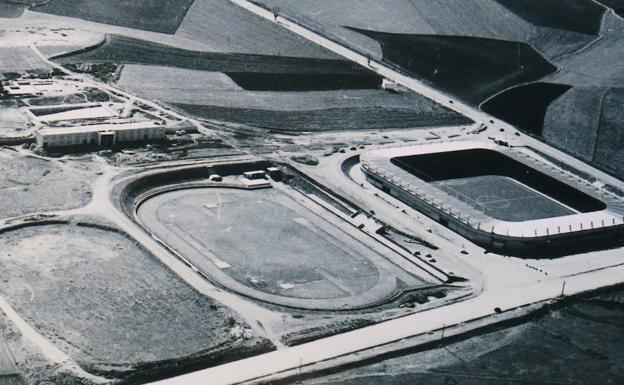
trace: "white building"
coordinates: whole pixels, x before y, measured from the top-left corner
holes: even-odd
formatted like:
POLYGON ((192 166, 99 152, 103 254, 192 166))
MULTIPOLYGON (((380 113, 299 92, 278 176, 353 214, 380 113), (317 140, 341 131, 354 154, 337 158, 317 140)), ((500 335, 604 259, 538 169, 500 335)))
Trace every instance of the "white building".
POLYGON ((46 127, 35 132, 35 136, 38 146, 42 148, 59 147, 66 147, 86 145, 103 146, 112 146, 118 143, 125 142, 135 142, 160 140, 165 138, 165 131, 166 127, 156 122, 149 121, 147 122, 138 122, 118 124, 103 124, 56 128, 46 127))

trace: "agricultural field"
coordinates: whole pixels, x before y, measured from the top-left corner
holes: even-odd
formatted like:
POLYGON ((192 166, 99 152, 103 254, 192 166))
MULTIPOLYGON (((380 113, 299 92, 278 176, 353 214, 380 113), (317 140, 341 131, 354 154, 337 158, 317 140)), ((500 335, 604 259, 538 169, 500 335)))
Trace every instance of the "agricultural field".
POLYGON ((209 47, 211 51, 293 57, 338 59, 336 55, 278 26, 252 14, 228 1, 216 0, 195 0, 175 35, 182 38, 200 42, 209 47))
POLYGON ((602 113, 599 125, 593 162, 601 168, 605 169, 621 178, 624 178, 624 155, 622 150, 624 147, 624 133, 622 129, 622 122, 624 119, 624 111, 622 107, 624 100, 624 88, 612 88, 605 96, 602 103, 602 113))
POLYGON ((170 67, 126 64, 123 68, 117 85, 125 89, 151 99, 166 101, 176 100, 184 95, 195 95, 200 98, 206 93, 212 91, 239 91, 243 89, 230 78, 221 72, 205 71, 200 71, 170 67))
MULTIPOLYGON (((526 131, 538 134, 541 134, 545 121, 547 110, 555 100, 572 88, 569 85, 553 83, 537 82, 515 87, 502 92, 481 105, 482 110, 492 115, 526 131)), ((564 139, 565 135, 560 138, 564 139)))
POLYGON ((211 362, 226 359, 230 355, 265 347, 258 338, 243 339, 230 334, 230 330, 244 325, 231 311, 198 293, 124 235, 101 227, 66 225, 36 226, 5 232, 1 241, 0 262, 2 266, 0 292, 16 311, 42 334, 89 372, 114 378, 134 379, 159 377, 158 371, 177 370, 191 363, 209 366, 211 362), (177 361, 183 358, 188 360, 183 364, 177 361))
POLYGON ((532 132, 543 137, 547 142, 557 147, 566 149, 585 161, 591 161, 593 158, 597 135, 602 113, 601 105, 605 96, 609 89, 602 87, 576 87, 569 90, 551 104, 548 108, 544 125, 542 129, 532 132), (570 134, 573 129, 575 134, 570 134))
POLYGON ((547 142, 575 156, 580 158, 605 171, 619 177, 624 177, 624 160, 620 155, 624 140, 620 133, 622 114, 621 105, 624 101, 623 88, 587 87, 578 87, 570 90, 548 107, 545 124, 541 136, 547 142))
POLYGON ((403 34, 394 34, 365 30, 356 30, 378 41, 381 45, 385 61, 404 69, 413 75, 444 91, 451 93, 465 100, 477 104, 492 95, 514 85, 539 79, 555 71, 556 67, 551 64, 527 44, 480 38, 447 36, 430 36, 403 34))
POLYGON ((0 149, 0 198, 3 203, 0 207, 0 218, 4 218, 33 213, 58 210, 65 210, 80 207, 88 203, 91 199, 91 187, 95 178, 95 173, 100 169, 91 162, 88 167, 73 162, 49 161, 18 153, 11 149, 0 149))
POLYGON ((399 65, 430 84, 476 105, 483 103, 483 109, 554 145, 615 175, 621 175, 622 161, 613 149, 622 145, 619 135, 609 134, 598 140, 601 131, 612 132, 601 125, 613 118, 602 118, 603 98, 609 87, 624 88, 622 61, 624 21, 606 7, 612 7, 619 13, 624 5, 620 0, 591 1, 567 0, 538 5, 530 0, 486 0, 466 2, 447 0, 437 1, 435 6, 424 0, 396 0, 389 6, 372 1, 344 1, 319 9, 315 1, 259 0, 267 8, 318 29, 373 57, 399 65), (518 103, 524 105, 522 109, 514 108, 518 103))
POLYGON ((593 1, 579 0, 568 0, 553 2, 548 2, 538 3, 531 0, 495 0, 522 18, 535 25, 553 28, 563 30, 567 30, 590 35, 597 35, 600 31, 600 27, 605 8, 593 1))
MULTIPOLYGON (((307 91, 284 91, 286 87, 269 86, 267 91, 262 86, 270 82, 251 85, 261 91, 243 89, 232 77, 247 87, 252 88, 235 75, 217 72, 197 71, 176 68, 135 65, 125 65, 117 84, 121 87, 144 97, 169 103, 198 117, 226 123, 242 124, 274 131, 297 133, 313 131, 384 129, 397 129, 444 125, 469 124, 469 120, 419 95, 409 92, 390 92, 382 90, 375 84, 363 84, 367 89, 337 89, 320 91, 316 89, 341 88, 341 75, 335 75, 336 82, 330 86, 329 75, 322 75, 320 85, 311 81, 306 85, 307 91)), ((365 72, 361 75, 379 81, 377 77, 365 72)), ((308 73, 300 78, 311 77, 308 73)))
POLYGON ((617 14, 622 17, 624 17, 624 1, 622 0, 599 0, 599 2, 608 7, 612 8, 616 14, 617 14))
POLYGON ((67 16, 101 23, 157 32, 172 34, 176 31, 194 0, 167 0, 153 1, 149 0, 127 1, 118 1, 113 5, 108 2, 103 2, 96 0, 52 0, 42 5, 34 7, 33 11, 62 16, 67 16))
MULTIPOLYGON (((297 91, 323 91, 356 89, 365 90, 375 90, 379 93, 381 78, 371 73, 365 73, 348 75, 338 74, 310 74, 248 73, 226 73, 211 71, 201 71, 159 66, 131 65, 124 66, 117 84, 134 92, 161 100, 184 103, 208 103, 212 100, 218 100, 223 97, 218 95, 232 95, 234 99, 247 96, 251 99, 268 99, 261 95, 291 95, 297 91), (232 92, 230 91, 265 91, 267 92, 232 92)), ((308 92, 313 98, 317 93, 308 92)))
POLYGON ((621 59, 624 54, 624 40, 622 36, 624 32, 624 19, 608 13, 605 17, 605 23, 601 39, 586 49, 562 59, 556 64, 562 67, 561 71, 552 77, 553 81, 579 86, 603 86, 608 87, 617 86, 624 87, 624 64, 621 59))
POLYGON ((370 107, 364 108, 330 108, 322 110, 270 110, 199 105, 176 104, 177 107, 197 117, 221 122, 242 124, 272 131, 295 134, 309 132, 363 130, 384 130, 414 128, 428 128, 435 126, 470 124, 469 120, 455 113, 438 109, 434 111, 415 111, 410 109, 370 107))
POLYGON ((0 72, 5 72, 29 70, 42 69, 48 69, 49 65, 36 55, 30 47, 0 47, 0 72))
MULTIPOLYGON (((530 42, 542 54, 551 59, 579 49, 597 37, 568 29, 558 29, 556 24, 547 18, 543 22, 544 26, 534 24, 522 15, 514 13, 513 9, 504 6, 504 1, 491 0, 469 1, 439 0, 434 4, 427 0, 393 0, 390 4, 377 2, 373 0, 347 0, 320 8, 315 0, 301 0, 296 2, 285 0, 259 0, 258 2, 279 13, 287 15, 312 26, 322 27, 324 31, 376 57, 381 59, 381 50, 375 41, 359 35, 348 28, 373 30, 382 32, 421 35, 431 35, 477 37, 520 42, 530 42)), ((583 23, 597 30, 600 25, 600 16, 593 6, 581 6, 580 9, 589 8, 593 10, 590 17, 583 15, 583 23)), ((562 0, 555 2, 566 10, 565 14, 571 10, 578 8, 579 0, 562 0)))
POLYGON ((607 292, 582 297, 569 301, 566 305, 546 310, 531 318, 505 328, 501 327, 468 336, 464 339, 446 341, 445 347, 431 346, 427 351, 407 351, 354 367, 344 368, 322 374, 317 377, 285 381, 279 384, 330 385, 401 385, 421 384, 444 385, 502 385, 555 383, 565 385, 592 384, 621 384, 624 368, 624 359, 620 353, 624 338, 621 332, 621 325, 624 320, 624 311, 622 307, 623 291, 621 287, 607 292))
POLYGON ((281 73, 313 74, 318 73, 349 74, 365 72, 358 66, 345 60, 327 59, 316 59, 233 53, 209 52, 187 50, 117 35, 108 36, 106 43, 90 50, 55 58, 56 62, 63 64, 80 63, 95 63, 110 62, 120 64, 137 64, 174 67, 183 69, 224 72, 281 73))

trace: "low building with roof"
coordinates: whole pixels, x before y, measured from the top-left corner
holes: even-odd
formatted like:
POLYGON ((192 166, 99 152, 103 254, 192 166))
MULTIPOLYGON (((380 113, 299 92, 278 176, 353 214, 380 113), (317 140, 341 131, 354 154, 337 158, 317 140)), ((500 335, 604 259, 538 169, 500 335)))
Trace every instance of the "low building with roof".
POLYGON ((42 128, 35 132, 35 136, 37 144, 40 148, 54 148, 87 146, 111 147, 120 143, 137 142, 144 142, 161 140, 165 139, 166 127, 160 123, 152 121, 144 121, 142 122, 128 122, 117 124, 112 123, 55 128, 51 127, 42 128))

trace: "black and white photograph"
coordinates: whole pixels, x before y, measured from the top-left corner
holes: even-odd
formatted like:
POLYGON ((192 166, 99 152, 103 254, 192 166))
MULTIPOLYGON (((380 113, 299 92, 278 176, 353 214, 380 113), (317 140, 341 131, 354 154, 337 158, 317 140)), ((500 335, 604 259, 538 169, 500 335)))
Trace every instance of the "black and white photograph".
POLYGON ((0 0, 0 385, 624 385, 624 0, 0 0))

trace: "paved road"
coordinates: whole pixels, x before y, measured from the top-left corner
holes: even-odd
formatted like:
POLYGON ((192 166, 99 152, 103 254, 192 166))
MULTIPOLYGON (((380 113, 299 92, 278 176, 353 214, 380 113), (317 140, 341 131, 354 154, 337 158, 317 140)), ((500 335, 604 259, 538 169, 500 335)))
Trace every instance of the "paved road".
MULTIPOLYGON (((198 385, 203 384, 218 385, 235 384, 257 380, 269 380, 274 373, 284 373, 289 371, 293 374, 313 364, 405 339, 414 336, 421 335, 425 337, 422 342, 439 340, 441 330, 445 327, 445 336, 464 333, 475 327, 483 324, 470 322, 481 320, 485 317, 490 317, 490 322, 496 322, 499 316, 494 309, 499 306, 503 310, 516 308, 554 298, 561 294, 562 282, 557 279, 545 282, 533 283, 525 287, 516 287, 505 290, 488 290, 477 298, 397 319, 294 347, 282 349, 269 353, 154 383, 160 385, 198 385), (437 333, 426 334, 433 331, 437 333)), ((612 268, 566 279, 566 294, 576 294, 599 287, 621 283, 624 266, 612 268)))

